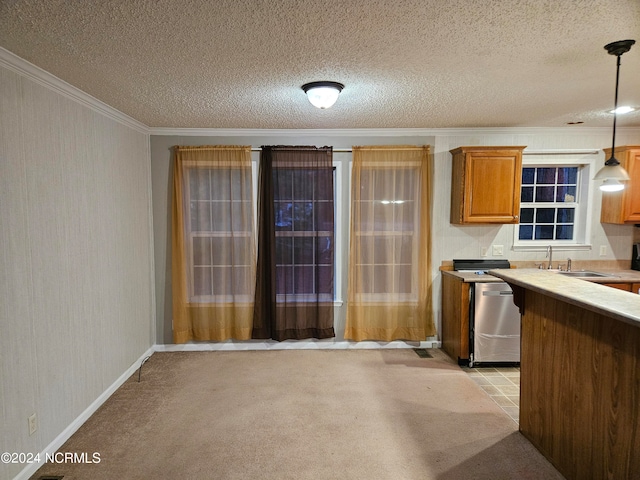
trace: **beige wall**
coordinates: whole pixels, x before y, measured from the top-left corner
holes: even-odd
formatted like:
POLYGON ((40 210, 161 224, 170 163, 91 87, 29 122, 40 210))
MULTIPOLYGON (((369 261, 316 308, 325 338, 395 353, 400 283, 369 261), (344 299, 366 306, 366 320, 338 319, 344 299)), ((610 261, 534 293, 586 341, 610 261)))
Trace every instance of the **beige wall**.
MULTIPOLYGON (((533 251, 514 251, 514 225, 499 225, 463 226, 449 224, 451 181, 451 157, 449 150, 462 145, 523 145, 528 147, 526 151, 540 151, 549 152, 585 150, 600 150, 599 154, 557 155, 542 157, 546 159, 578 158, 591 166, 591 176, 605 162, 602 148, 610 145, 611 129, 569 127, 557 129, 447 129, 410 132, 389 130, 373 131, 360 130, 310 131, 239 131, 196 136, 182 135, 151 135, 151 164, 153 184, 157 344, 172 344, 171 314, 170 240, 168 234, 170 194, 171 145, 236 144, 253 146, 285 144, 294 145, 330 145, 336 148, 349 148, 354 145, 397 144, 430 145, 434 156, 433 238, 432 242, 434 290, 434 317, 439 325, 440 311, 440 275, 438 269, 442 261, 457 258, 480 258, 482 247, 504 246, 504 258, 514 261, 543 261, 545 254, 544 248, 533 251)), ((574 251, 556 249, 554 260, 563 261, 570 256, 578 269, 581 260, 595 259, 600 260, 630 259, 635 226, 603 225, 599 223, 601 195, 595 183, 589 180, 588 241, 594 248, 574 251), (607 245, 607 257, 599 257, 600 245, 607 245)), ((349 186, 350 154, 333 154, 336 161, 344 165, 343 199, 349 199, 349 186)), ((640 129, 619 129, 617 139, 619 145, 640 143, 640 129)), ((345 308, 338 306, 336 310, 336 341, 343 338, 345 308)), ((342 229, 345 248, 347 244, 349 204, 343 204, 338 207, 343 213, 342 229)), ((346 254, 342 259, 342 286, 346 294, 346 254)), ((535 157, 525 155, 525 162, 535 157)))
MULTIPOLYGON (((0 67, 0 412, 0 452, 41 452, 154 344, 151 258, 149 134, 121 123, 8 68, 0 67), (37 412, 39 429, 29 436, 27 417, 37 412)), ((0 478, 13 478, 26 465, 0 464, 0 478)))

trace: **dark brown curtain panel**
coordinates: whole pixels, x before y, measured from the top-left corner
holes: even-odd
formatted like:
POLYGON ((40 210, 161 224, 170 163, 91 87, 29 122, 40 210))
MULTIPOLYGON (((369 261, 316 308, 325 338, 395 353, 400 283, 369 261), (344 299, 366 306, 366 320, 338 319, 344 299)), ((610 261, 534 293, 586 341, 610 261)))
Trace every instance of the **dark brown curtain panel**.
POLYGON ((334 309, 334 176, 331 147, 263 146, 261 151, 258 196, 258 248, 256 290, 252 338, 278 340, 316 338, 330 338, 335 336, 333 323, 334 309))

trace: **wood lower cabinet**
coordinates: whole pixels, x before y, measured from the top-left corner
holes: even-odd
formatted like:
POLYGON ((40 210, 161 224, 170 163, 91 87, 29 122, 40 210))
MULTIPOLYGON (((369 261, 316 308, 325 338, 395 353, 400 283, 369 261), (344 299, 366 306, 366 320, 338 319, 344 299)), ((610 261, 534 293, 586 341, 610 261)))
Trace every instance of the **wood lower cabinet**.
POLYGON ((505 146, 495 147, 463 146, 450 151, 453 159, 450 222, 454 224, 487 224, 491 223, 504 224, 517 224, 519 220, 520 194, 522 167, 522 152, 525 146, 505 146))
POLYGON ((640 294, 640 283, 605 283, 601 285, 603 285, 614 288, 630 292, 636 294, 640 294))
POLYGON ((466 363, 469 359, 469 313, 470 283, 465 283, 459 278, 444 272, 442 274, 442 317, 441 332, 442 348, 452 359, 461 363, 466 363))
MULTIPOLYGON (((640 146, 623 146, 615 148, 615 156, 618 160, 623 168, 628 172, 630 179, 627 183, 624 190, 617 192, 603 192, 602 197, 601 223, 624 224, 633 224, 640 223, 640 146)), ((604 149, 605 154, 605 158, 609 158, 611 154, 611 149, 604 149)))
POLYGON ((602 284, 602 285, 621 290, 631 292, 632 290, 632 284, 630 283, 610 283, 606 284, 602 284))
POLYGON ((515 286, 514 291, 523 290, 518 294, 522 315, 521 384, 519 430, 568 479, 640 479, 640 419, 638 401, 640 395, 640 326, 630 324, 535 291, 515 286))
MULTIPOLYGON (((461 278, 451 274, 446 271, 442 271, 442 311, 441 334, 442 349, 454 360, 461 364, 468 364, 470 357, 469 305, 472 283, 464 282, 461 278)), ((640 290, 640 283, 630 283, 602 283, 602 285, 638 294, 640 290)))

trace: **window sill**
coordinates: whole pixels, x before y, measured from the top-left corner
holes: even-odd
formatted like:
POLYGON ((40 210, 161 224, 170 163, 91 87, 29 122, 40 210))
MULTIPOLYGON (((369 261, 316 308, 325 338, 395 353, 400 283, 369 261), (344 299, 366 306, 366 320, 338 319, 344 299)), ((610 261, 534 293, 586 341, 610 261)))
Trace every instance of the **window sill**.
POLYGON ((553 251, 585 251, 592 250, 592 244, 561 244, 550 242, 548 243, 537 243, 533 245, 513 245, 513 251, 529 252, 538 251, 546 251, 549 244, 553 249, 553 251))

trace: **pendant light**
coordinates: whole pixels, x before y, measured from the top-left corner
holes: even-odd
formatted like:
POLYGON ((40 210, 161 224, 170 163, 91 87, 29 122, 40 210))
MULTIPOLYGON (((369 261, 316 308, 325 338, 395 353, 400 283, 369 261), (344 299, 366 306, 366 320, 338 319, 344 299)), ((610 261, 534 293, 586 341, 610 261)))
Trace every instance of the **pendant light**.
POLYGON ((608 192, 624 190, 624 184, 622 182, 630 179, 628 174, 615 157, 615 147, 616 125, 619 80, 620 60, 621 55, 629 51, 631 46, 635 44, 635 40, 622 40, 608 44, 604 47, 608 53, 617 57, 615 93, 615 104, 613 114, 614 115, 611 154, 610 158, 605 162, 605 166, 598 171, 593 180, 603 180, 600 190, 608 192))
POLYGON ((320 109, 327 109, 334 105, 339 95, 344 87, 341 83, 329 81, 318 81, 305 84, 301 87, 306 94, 311 104, 320 109))

